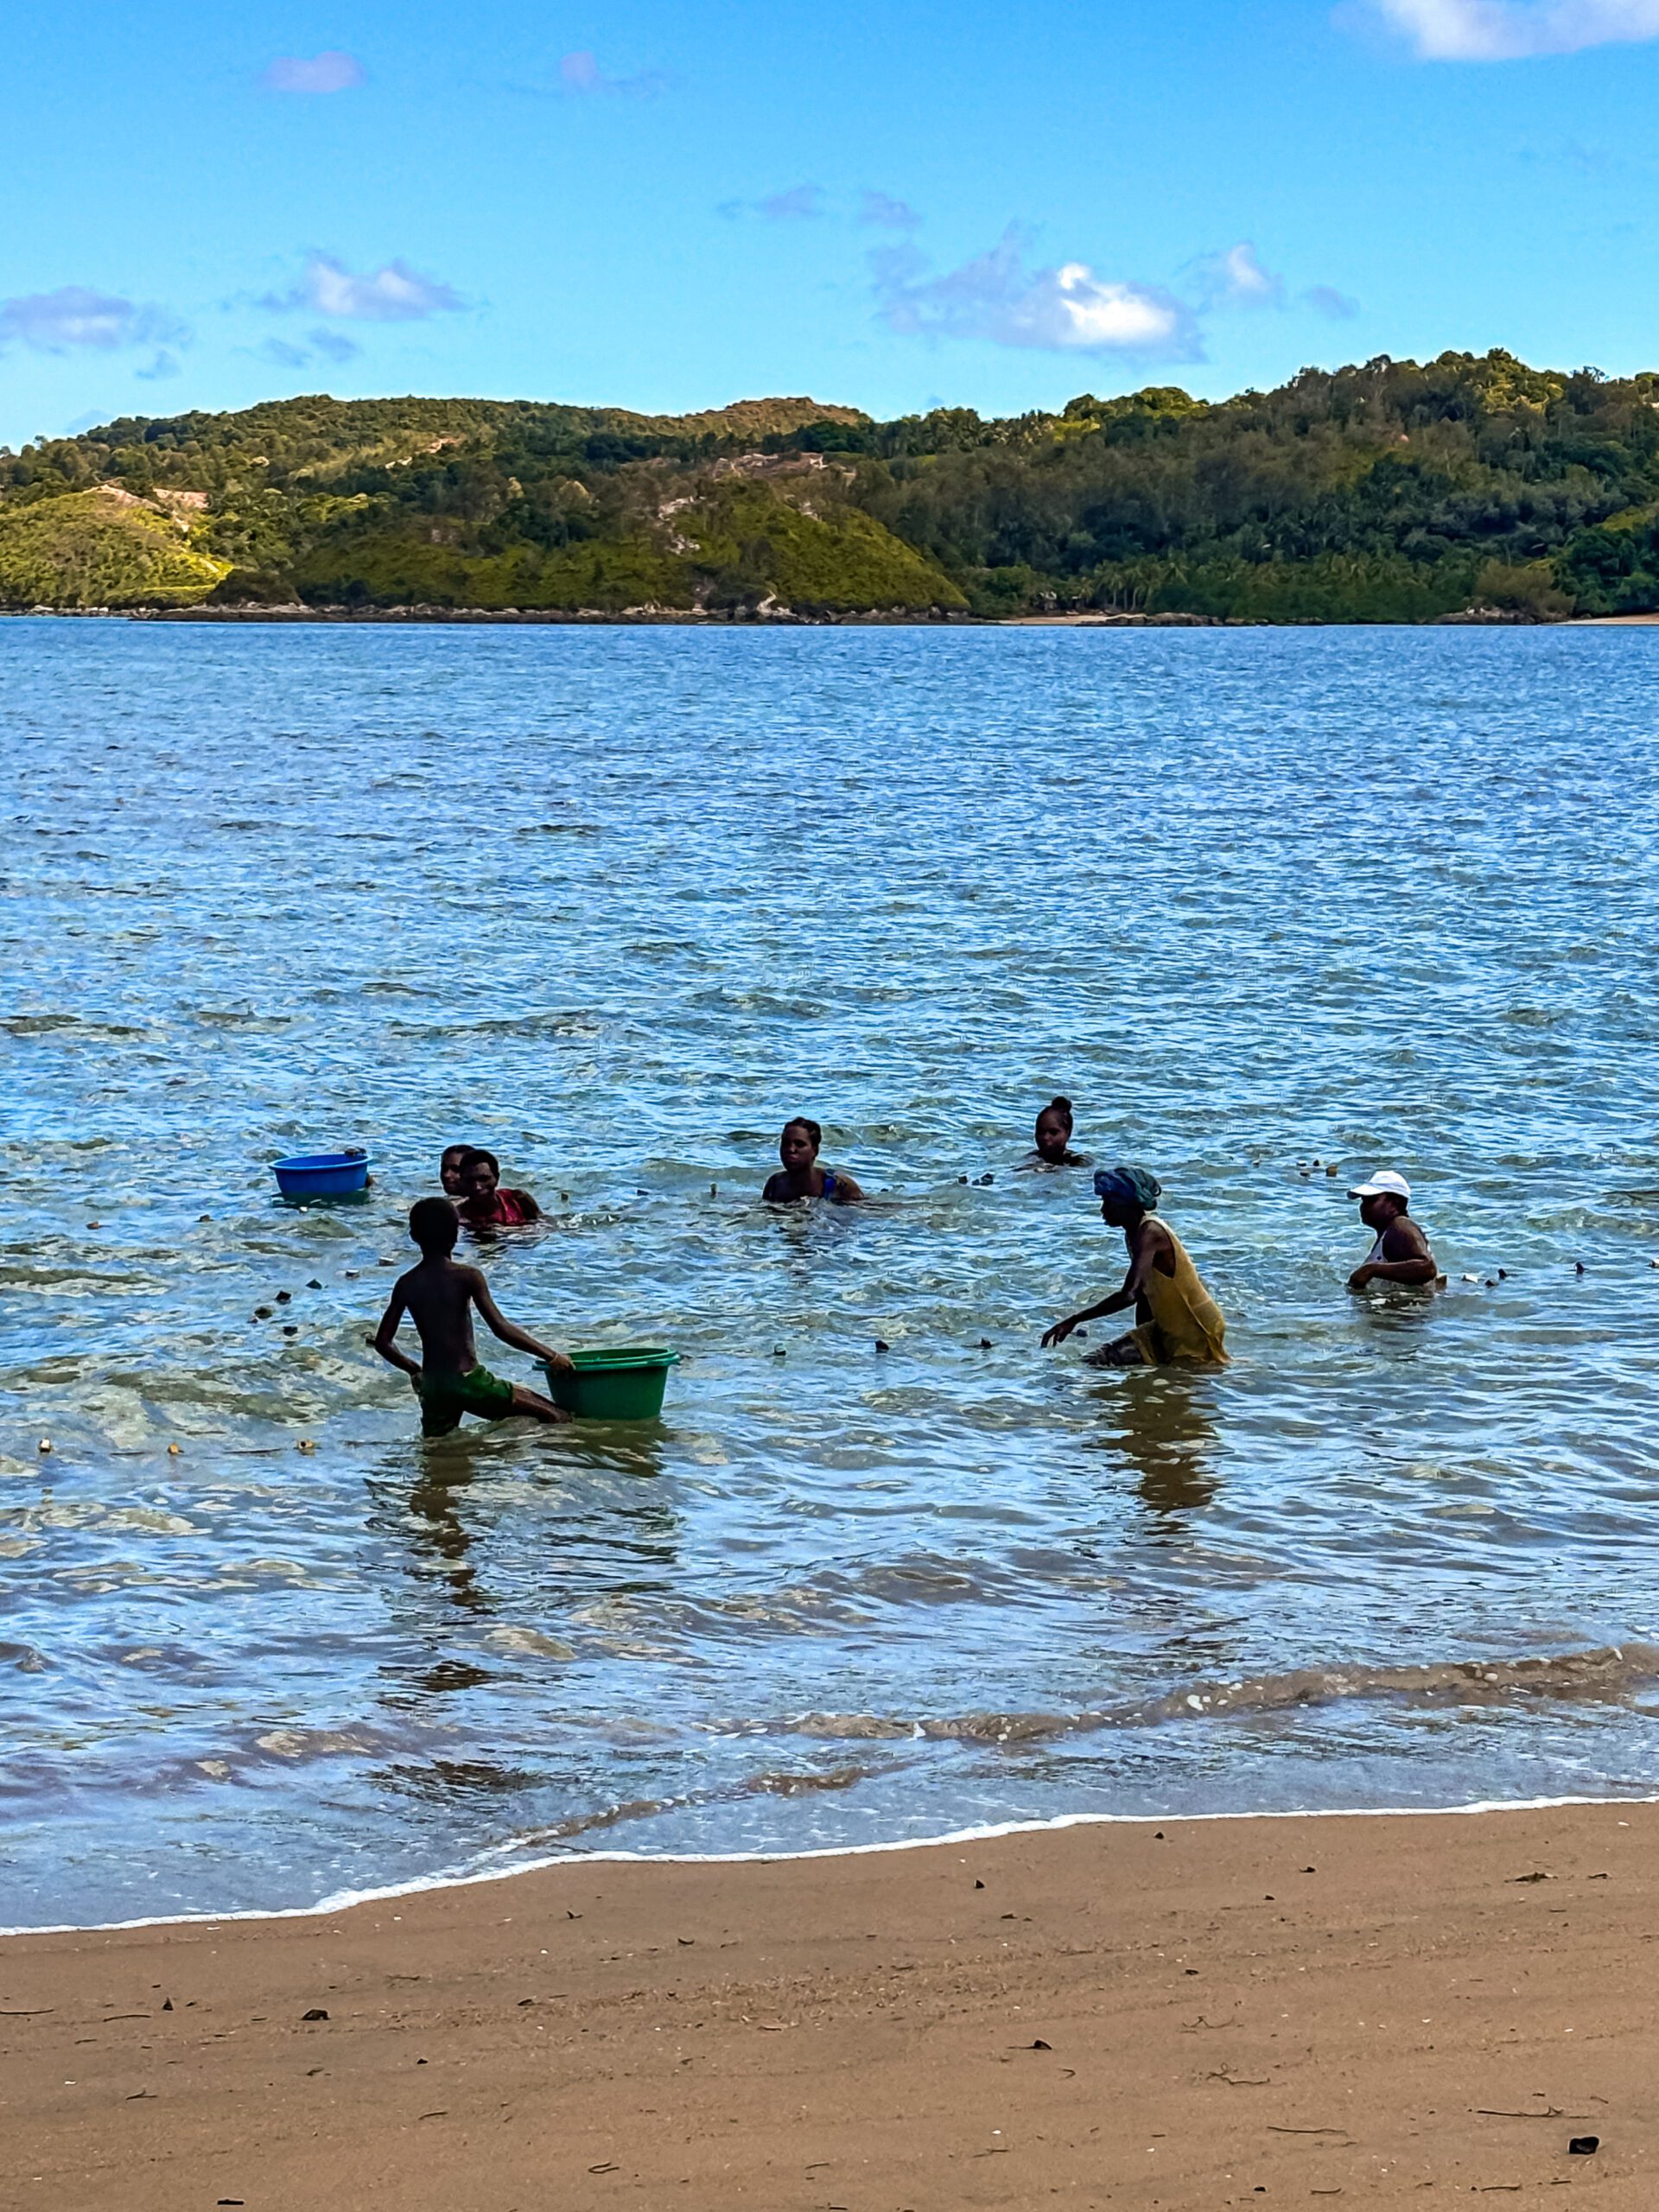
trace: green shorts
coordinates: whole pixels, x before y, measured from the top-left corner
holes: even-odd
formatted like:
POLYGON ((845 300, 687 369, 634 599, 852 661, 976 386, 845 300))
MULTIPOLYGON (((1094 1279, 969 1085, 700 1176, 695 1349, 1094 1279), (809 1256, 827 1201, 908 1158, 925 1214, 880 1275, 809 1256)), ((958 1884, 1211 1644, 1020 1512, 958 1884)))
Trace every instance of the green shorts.
POLYGON ((513 1387, 479 1365, 463 1374, 423 1373, 419 1387, 423 1435, 438 1437, 457 1429, 464 1414, 470 1414, 494 1421, 506 1417, 513 1412, 513 1387))

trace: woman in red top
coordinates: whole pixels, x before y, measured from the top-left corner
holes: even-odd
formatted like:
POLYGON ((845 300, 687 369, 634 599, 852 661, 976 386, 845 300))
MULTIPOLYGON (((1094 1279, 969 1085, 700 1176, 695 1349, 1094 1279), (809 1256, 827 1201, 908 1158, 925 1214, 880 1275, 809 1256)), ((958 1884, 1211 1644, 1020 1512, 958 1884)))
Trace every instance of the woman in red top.
POLYGON ((475 1228, 508 1228, 540 1221, 543 1213, 535 1199, 527 1191, 500 1188, 499 1163, 493 1154, 480 1148, 469 1151, 460 1164, 461 1180, 466 1194, 459 1210, 468 1224, 475 1228))

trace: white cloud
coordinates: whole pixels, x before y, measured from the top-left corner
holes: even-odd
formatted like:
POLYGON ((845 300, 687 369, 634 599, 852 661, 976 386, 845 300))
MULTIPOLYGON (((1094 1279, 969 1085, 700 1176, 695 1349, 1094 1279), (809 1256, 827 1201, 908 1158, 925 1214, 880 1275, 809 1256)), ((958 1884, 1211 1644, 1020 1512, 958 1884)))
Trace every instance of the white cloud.
POLYGON ((274 312, 305 311, 334 317, 371 321, 397 321, 426 319, 436 314, 461 311, 466 303, 450 285, 416 272, 400 257, 372 272, 357 276, 333 256, 312 252, 301 283, 286 293, 265 295, 258 303, 274 312))
POLYGON ((340 333, 326 329, 315 329, 306 334, 307 343, 298 344, 274 336, 266 338, 254 351, 256 357, 278 366, 296 370, 310 366, 318 356, 337 362, 357 357, 362 350, 356 341, 340 333))
POLYGON ((1331 285, 1315 285, 1301 296, 1304 302, 1319 314, 1332 321, 1351 320, 1360 313, 1359 302, 1331 285))
POLYGON ((360 62, 348 52, 330 49, 310 58, 286 56, 272 60, 259 79, 266 89, 282 93, 304 95, 328 95, 360 87, 365 81, 365 73, 360 62))
POLYGON ((1603 45, 1659 38, 1659 0, 1370 0, 1374 13, 1411 41, 1420 59, 1448 60, 1498 60, 1574 52, 1603 45))
POLYGON ((925 259, 912 247, 888 248, 872 256, 880 315, 888 327, 904 334, 969 339, 1052 351, 1189 359, 1201 359, 1199 335, 1192 309, 1166 290, 1133 282, 1102 278, 1081 261, 1035 270, 1027 266, 1027 238, 1017 226, 1010 226, 996 245, 943 276, 928 276, 925 259))
POLYGON ((48 293, 0 299, 0 348, 16 341, 39 352, 62 353, 79 347, 110 351, 133 345, 159 345, 163 341, 181 342, 187 334, 176 320, 162 309, 71 284, 48 293))
POLYGON ((919 226, 922 217, 905 200, 875 189, 867 189, 862 194, 859 218, 861 224, 897 230, 912 230, 919 226))
POLYGON ((660 71, 645 71, 625 77, 609 77, 601 71, 593 51, 579 50, 565 54, 559 61, 560 85, 567 92, 579 95, 607 95, 628 98, 650 98, 667 88, 669 80, 660 71))
POLYGON ((784 222, 818 219, 827 213, 824 189, 815 183, 804 183, 753 200, 732 200, 721 203, 715 211, 731 220, 753 213, 769 221, 784 222))
POLYGON ((786 221, 817 219, 824 213, 823 188, 814 184, 803 184, 763 198, 754 203, 755 211, 768 220, 786 221))
POLYGON ((1252 241, 1238 242, 1225 251, 1205 257, 1192 265, 1200 303, 1205 308, 1282 307, 1286 296, 1283 278, 1262 268, 1252 241))
POLYGON ((257 357, 275 365, 296 370, 309 364, 310 355, 305 348, 271 335, 265 339, 255 351, 257 357))

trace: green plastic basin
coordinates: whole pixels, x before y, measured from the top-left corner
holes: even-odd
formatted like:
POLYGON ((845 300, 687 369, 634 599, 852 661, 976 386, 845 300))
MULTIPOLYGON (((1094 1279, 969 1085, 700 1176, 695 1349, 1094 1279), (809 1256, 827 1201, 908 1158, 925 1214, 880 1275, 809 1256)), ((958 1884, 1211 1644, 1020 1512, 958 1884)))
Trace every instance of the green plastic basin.
POLYGON ((654 1420, 661 1415, 669 1368, 678 1363, 679 1353, 662 1346, 627 1346, 578 1351, 571 1354, 573 1370, 544 1368, 554 1402, 579 1419, 606 1421, 654 1420))

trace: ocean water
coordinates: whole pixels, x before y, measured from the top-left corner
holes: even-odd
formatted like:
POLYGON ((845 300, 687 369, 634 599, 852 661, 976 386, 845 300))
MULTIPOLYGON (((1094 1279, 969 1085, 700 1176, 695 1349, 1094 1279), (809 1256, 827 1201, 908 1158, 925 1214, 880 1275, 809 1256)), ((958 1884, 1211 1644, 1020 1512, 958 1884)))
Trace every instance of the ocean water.
POLYGON ((1655 812, 1659 635, 1620 630, 1192 632, 192 627, 23 620, 1 624, 0 1920, 12 1925, 270 1906, 575 1849, 792 1851, 1065 1815, 1417 1804, 1659 1788, 1659 823, 1655 812), (486 1428, 423 1445, 408 1388, 365 1346, 405 1246, 402 1217, 454 1139, 486 1143, 549 1209, 547 1227, 479 1250, 503 1309, 563 1344, 670 1340, 684 1354, 658 1427, 486 1428), (1091 1155, 1144 1161, 1230 1321, 1224 1373, 1096 1375, 1037 1338, 1122 1270, 1080 1173, 1018 1173, 1036 1109, 1059 1089, 1091 1155), (1368 1247, 1344 1188, 1379 1164, 1406 1171, 1451 1285, 1441 1296, 1350 1296, 1344 1281, 1368 1247), (758 1198, 784 1117, 801 1111, 873 1195, 868 1207, 767 1209, 758 1198), (267 1163, 289 1150, 359 1142, 377 1163, 363 1202, 304 1210, 279 1202, 267 1163))

